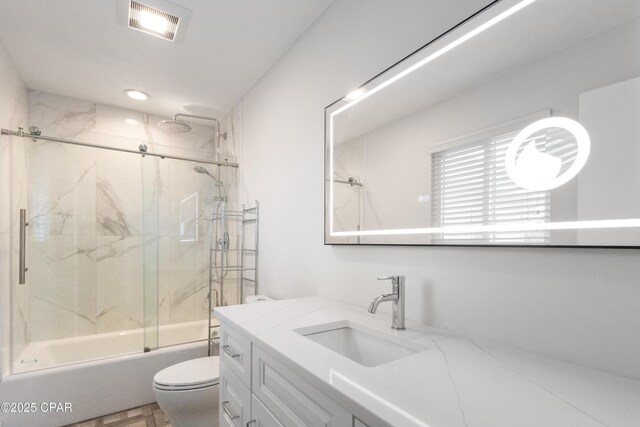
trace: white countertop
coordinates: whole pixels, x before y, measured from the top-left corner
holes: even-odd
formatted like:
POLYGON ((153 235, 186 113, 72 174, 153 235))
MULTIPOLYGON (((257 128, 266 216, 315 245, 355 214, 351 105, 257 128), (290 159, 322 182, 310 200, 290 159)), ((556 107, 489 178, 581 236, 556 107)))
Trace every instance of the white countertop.
POLYGON ((367 314, 366 309, 319 297, 312 297, 216 308, 217 317, 243 333, 350 412, 366 421, 373 416, 393 426, 470 427, 580 426, 640 426, 640 381, 622 377, 537 355, 528 352, 408 321, 406 331, 391 331, 389 313, 367 314), (347 320, 429 347, 426 351, 375 367, 365 367, 306 338, 293 330, 298 328, 333 322, 347 320))

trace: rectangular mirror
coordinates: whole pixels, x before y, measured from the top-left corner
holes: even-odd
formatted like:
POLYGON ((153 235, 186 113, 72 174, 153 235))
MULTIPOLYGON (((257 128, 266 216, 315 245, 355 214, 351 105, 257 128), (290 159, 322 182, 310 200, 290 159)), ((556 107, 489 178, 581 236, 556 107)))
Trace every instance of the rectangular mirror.
POLYGON ((325 244, 481 245, 619 247, 640 247, 640 0, 499 0, 441 36, 325 109, 325 244))

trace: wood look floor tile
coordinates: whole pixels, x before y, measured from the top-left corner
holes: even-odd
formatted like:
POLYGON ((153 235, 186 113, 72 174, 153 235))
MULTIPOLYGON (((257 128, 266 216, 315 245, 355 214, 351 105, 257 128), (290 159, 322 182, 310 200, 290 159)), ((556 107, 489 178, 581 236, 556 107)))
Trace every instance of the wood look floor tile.
POLYGON ((169 420, 156 403, 153 403, 124 411, 85 421, 67 426, 68 427, 171 427, 169 420))

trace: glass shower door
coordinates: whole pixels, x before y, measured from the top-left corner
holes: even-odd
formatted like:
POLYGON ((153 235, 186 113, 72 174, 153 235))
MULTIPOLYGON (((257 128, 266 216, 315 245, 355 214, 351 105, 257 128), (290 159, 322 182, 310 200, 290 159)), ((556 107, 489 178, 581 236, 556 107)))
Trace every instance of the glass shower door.
MULTIPOLYGON (((157 305, 157 284, 155 300, 153 283, 157 283, 157 231, 151 231, 157 224, 157 204, 144 186, 145 182, 153 177, 154 160, 141 158, 133 154, 48 141, 37 141, 14 137, 12 141, 11 264, 11 369, 13 374, 113 356, 142 352, 145 346, 154 347, 153 327, 155 321, 155 344, 157 348, 157 307, 153 315, 153 307, 157 305), (25 254, 26 264, 25 283, 20 285, 18 270, 21 249, 25 254), (20 244, 19 211, 26 210, 26 220, 24 245, 20 244)), ((97 134, 85 133, 74 138, 91 143, 99 142, 97 134)))
POLYGON ((85 337, 96 334, 99 322, 97 300, 98 284, 98 272, 103 266, 96 229, 97 154, 95 149, 80 147, 68 147, 58 143, 34 141, 14 137, 12 143, 12 215, 15 219, 23 211, 26 219, 23 226, 17 219, 12 223, 12 372, 23 372, 71 363, 79 359, 93 359, 99 357, 96 346, 89 345, 85 337), (23 256, 28 270, 24 272, 24 281, 20 277, 20 260, 23 256))
MULTIPOLYGON (((159 336, 159 346, 164 347, 189 342, 207 340, 208 334, 209 284, 210 215, 217 202, 214 198, 216 191, 214 180, 202 170, 215 173, 214 167, 196 162, 172 159, 165 159, 160 162, 159 173, 159 251, 158 312, 160 329, 159 336)), ((215 307, 216 299, 215 292, 210 303, 215 307)))

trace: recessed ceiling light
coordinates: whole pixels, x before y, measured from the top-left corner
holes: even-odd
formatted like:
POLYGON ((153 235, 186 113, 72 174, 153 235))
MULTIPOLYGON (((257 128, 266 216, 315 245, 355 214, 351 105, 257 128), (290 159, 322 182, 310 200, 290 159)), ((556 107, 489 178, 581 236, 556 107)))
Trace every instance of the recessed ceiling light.
POLYGON ((170 41, 174 41, 180 20, 178 16, 139 2, 131 0, 129 4, 129 27, 170 41))
POLYGON ((129 118, 128 118, 124 120, 125 123, 129 125, 136 126, 140 124, 141 123, 137 120, 129 118))
POLYGON ((150 97, 147 93, 137 90, 132 89, 128 89, 123 92, 127 95, 127 96, 135 100, 143 101, 149 99, 150 97))

